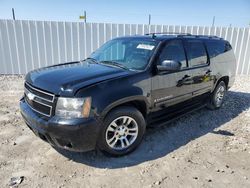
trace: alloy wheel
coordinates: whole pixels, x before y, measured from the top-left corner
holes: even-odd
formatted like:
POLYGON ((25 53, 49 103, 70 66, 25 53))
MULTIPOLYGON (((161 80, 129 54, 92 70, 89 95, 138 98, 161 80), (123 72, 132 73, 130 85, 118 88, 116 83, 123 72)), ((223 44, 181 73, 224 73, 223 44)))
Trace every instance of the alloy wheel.
POLYGON ((109 125, 106 130, 106 141, 109 147, 113 148, 111 149, 121 150, 125 149, 132 145, 136 139, 138 135, 138 125, 136 121, 131 117, 127 116, 121 116, 112 121, 109 125))
POLYGON ((217 107, 221 106, 221 104, 222 104, 225 93, 225 88, 222 86, 220 86, 217 91, 215 97, 215 102, 217 107))

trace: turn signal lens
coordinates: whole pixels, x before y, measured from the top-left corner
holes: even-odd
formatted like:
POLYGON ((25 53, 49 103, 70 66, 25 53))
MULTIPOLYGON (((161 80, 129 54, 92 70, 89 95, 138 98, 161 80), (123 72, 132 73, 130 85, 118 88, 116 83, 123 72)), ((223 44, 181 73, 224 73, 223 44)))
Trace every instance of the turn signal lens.
POLYGON ((86 97, 83 105, 82 115, 84 118, 88 118, 90 113, 91 107, 91 97, 88 97, 87 99, 86 97))

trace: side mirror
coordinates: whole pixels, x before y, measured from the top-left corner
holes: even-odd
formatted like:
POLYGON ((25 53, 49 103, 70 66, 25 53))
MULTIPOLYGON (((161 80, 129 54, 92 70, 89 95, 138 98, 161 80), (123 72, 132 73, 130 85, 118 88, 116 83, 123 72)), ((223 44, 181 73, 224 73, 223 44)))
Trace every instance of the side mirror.
POLYGON ((160 65, 157 65, 157 68, 159 72, 166 71, 177 71, 181 69, 181 63, 179 61, 171 60, 166 60, 162 61, 160 65))

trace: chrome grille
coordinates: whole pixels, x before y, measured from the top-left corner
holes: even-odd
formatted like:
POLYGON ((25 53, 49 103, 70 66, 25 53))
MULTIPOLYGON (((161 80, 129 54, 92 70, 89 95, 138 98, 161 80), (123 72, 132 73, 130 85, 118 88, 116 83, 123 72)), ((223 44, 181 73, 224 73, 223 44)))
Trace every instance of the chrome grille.
POLYGON ((31 109, 40 114, 45 116, 50 117, 52 114, 53 106, 55 97, 56 96, 50 93, 36 88, 32 86, 26 82, 25 84, 24 93, 26 103, 30 106, 31 109))

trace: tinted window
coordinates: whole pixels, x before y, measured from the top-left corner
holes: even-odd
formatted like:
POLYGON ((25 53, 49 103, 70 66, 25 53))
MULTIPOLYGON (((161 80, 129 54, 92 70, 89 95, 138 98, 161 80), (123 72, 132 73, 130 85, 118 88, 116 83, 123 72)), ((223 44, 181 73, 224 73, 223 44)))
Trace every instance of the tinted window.
POLYGON ((202 42, 201 41, 189 40, 191 41, 187 41, 186 45, 187 51, 188 62, 190 67, 194 67, 199 66, 206 64, 207 64, 207 56, 205 48, 202 42))
POLYGON ((167 43, 163 49, 159 57, 158 65, 159 64, 165 60, 173 60, 181 62, 182 66, 180 67, 184 68, 187 67, 185 53, 183 46, 182 41, 178 40, 174 40, 167 43))
POLYGON ((215 57, 225 52, 230 50, 231 49, 232 49, 231 45, 227 42, 225 43, 224 41, 220 41, 210 40, 211 41, 206 41, 206 45, 207 47, 208 53, 210 57, 211 58, 215 57))

